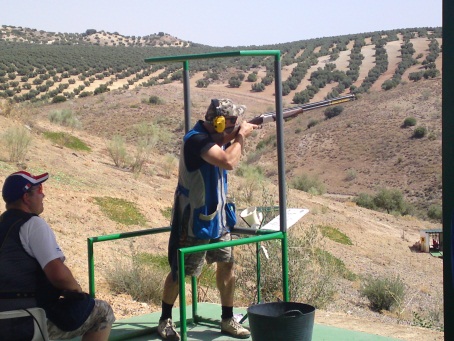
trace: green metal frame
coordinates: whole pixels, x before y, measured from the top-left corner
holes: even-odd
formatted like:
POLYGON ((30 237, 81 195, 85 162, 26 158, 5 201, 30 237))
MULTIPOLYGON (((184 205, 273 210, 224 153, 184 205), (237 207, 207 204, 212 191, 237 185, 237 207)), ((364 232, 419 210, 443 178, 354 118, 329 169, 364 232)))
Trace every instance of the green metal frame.
MULTIPOLYGON (((281 239, 282 265, 282 284, 284 301, 289 301, 288 278, 288 254, 285 179, 284 158, 283 125, 282 90, 280 54, 280 50, 252 50, 248 51, 238 51, 202 54, 149 58, 144 61, 151 63, 160 62, 183 62, 183 72, 185 118, 185 131, 190 130, 190 111, 189 60, 212 58, 220 58, 240 56, 275 56, 275 94, 278 168, 280 227, 280 232, 261 230, 250 232, 242 231, 256 236, 212 244, 182 248, 178 250, 179 272, 180 316, 181 340, 187 341, 186 301, 185 284, 185 271, 184 256, 187 254, 221 248, 256 243, 257 271, 257 297, 260 302, 260 242, 275 239, 281 239)), ((95 298, 94 253, 94 243, 166 232, 170 232, 170 227, 164 227, 87 238, 89 282, 89 292, 95 298)), ((191 283, 192 287, 192 305, 194 322, 207 320, 197 314, 197 284, 196 277, 192 277, 191 283)))
MULTIPOLYGON (((252 243, 256 243, 257 247, 257 283, 260 283, 260 273, 259 242, 264 240, 277 239, 281 239, 283 296, 284 301, 289 301, 288 278, 288 253, 287 230, 286 207, 286 194, 284 158, 283 123, 282 88, 281 71, 280 50, 248 50, 246 51, 236 51, 174 56, 149 58, 144 61, 149 63, 166 62, 182 62, 184 71, 183 76, 185 111, 185 131, 187 132, 190 128, 190 120, 191 116, 190 109, 189 60, 216 58, 222 58, 244 56, 274 56, 276 129, 277 143, 279 197, 280 225, 280 232, 245 239, 219 243, 215 245, 211 245, 183 248, 178 250, 179 258, 180 323, 181 333, 181 338, 183 341, 187 340, 186 319, 186 312, 184 259, 184 254, 204 251, 228 246, 232 246, 252 243)), ((193 317, 195 322, 202 318, 197 316, 197 311, 196 282, 194 277, 192 281, 193 289, 193 317)), ((257 289, 258 301, 260 301, 260 288, 257 289)))

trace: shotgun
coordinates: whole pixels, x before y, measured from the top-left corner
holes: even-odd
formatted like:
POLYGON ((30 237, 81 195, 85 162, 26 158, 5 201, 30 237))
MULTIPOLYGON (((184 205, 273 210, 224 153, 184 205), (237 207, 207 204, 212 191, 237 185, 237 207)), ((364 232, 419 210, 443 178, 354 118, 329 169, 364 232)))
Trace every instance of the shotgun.
MULTIPOLYGON (((289 108, 283 110, 283 118, 286 119, 292 118, 306 111, 328 106, 334 105, 350 101, 357 99, 354 94, 350 94, 343 96, 334 98, 327 100, 311 103, 306 104, 289 108)), ((247 122, 254 124, 261 125, 265 123, 274 122, 276 121, 276 113, 272 112, 268 113, 265 113, 252 119, 247 122)))
MULTIPOLYGON (((319 108, 338 104, 351 101, 357 99, 353 93, 348 95, 342 96, 330 99, 317 102, 304 104, 300 106, 291 107, 283 110, 283 120, 289 119, 295 117, 304 112, 315 109, 319 108)), ((276 121, 276 112, 268 112, 255 117, 248 121, 248 123, 259 125, 261 125, 265 123, 274 122, 276 121)), ((211 135, 216 144, 222 145, 226 143, 224 139, 224 135, 221 133, 215 133, 211 135)), ((239 126, 236 126, 232 132, 235 132, 235 136, 239 130, 239 126)))

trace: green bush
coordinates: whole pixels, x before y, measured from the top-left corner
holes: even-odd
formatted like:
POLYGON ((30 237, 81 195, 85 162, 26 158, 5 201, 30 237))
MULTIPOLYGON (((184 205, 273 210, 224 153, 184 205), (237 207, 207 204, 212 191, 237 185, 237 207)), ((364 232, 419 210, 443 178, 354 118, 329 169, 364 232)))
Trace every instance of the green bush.
POLYGON ((410 214, 413 210, 412 206, 405 201, 403 195, 398 189, 393 189, 381 188, 373 197, 367 194, 361 193, 354 200, 358 206, 364 207, 369 209, 378 210, 383 210, 389 213, 397 213, 403 215, 410 214))
POLYGON ((369 300, 371 309, 375 311, 379 311, 386 310, 391 311, 392 308, 399 307, 402 303, 405 296, 405 285, 398 275, 395 277, 389 277, 379 278, 367 277, 363 282, 360 292, 361 296, 365 297, 369 300))
POLYGON ((65 109, 61 110, 54 110, 49 113, 48 117, 50 121, 50 122, 59 124, 60 125, 69 127, 74 128, 80 128, 81 124, 79 120, 72 111, 73 110, 68 109, 65 109))
POLYGON ((415 118, 413 117, 408 117, 404 119, 403 127, 406 127, 415 126, 417 122, 415 118))
POLYGON ((62 95, 58 95, 54 97, 53 96, 52 103, 57 103, 64 102, 66 101, 66 97, 62 95))
POLYGON ((109 143, 107 147, 109 153, 116 167, 123 168, 126 166, 127 162, 127 155, 125 142, 124 138, 118 135, 114 135, 112 139, 109 143))
POLYGON ((313 127, 319 123, 319 121, 315 119, 310 119, 308 125, 307 123, 307 128, 309 129, 313 127))
POLYGON ((422 126, 418 126, 414 131, 412 136, 415 138, 422 138, 427 134, 427 130, 426 128, 422 126))
MULTIPOLYGON (((306 230, 294 230, 288 240, 289 264, 289 288, 291 300, 305 302, 317 308, 323 308, 334 298, 336 285, 342 275, 335 257, 320 250, 317 246, 323 245, 323 239, 316 227, 312 225, 306 230)), ((276 239, 261 243, 265 249, 261 249, 261 297, 263 301, 268 302, 276 301, 282 291, 282 257, 281 242, 276 239), (266 250, 269 258, 263 256, 266 250)), ((237 270, 237 286, 239 295, 244 295, 243 299, 250 302, 256 290, 254 278, 256 277, 256 250, 255 245, 249 244, 238 251, 238 264, 242 264, 237 270)))
POLYGON ((343 112, 344 108, 341 106, 333 106, 335 107, 330 107, 326 109, 325 108, 324 114, 327 119, 330 119, 339 115, 343 112))
POLYGON ((22 126, 12 127, 6 130, 2 137, 4 142, 4 146, 8 152, 9 156, 9 161, 14 162, 23 161, 27 152, 29 146, 32 138, 28 129, 22 126))
POLYGON ((324 194, 326 190, 324 184, 315 176, 312 177, 306 174, 302 175, 294 178, 291 184, 292 188, 306 192, 307 192, 314 195, 319 195, 324 194))
POLYGON ((150 95, 148 102, 149 104, 153 104, 158 105, 163 104, 163 100, 158 97, 159 96, 153 95, 151 97, 150 95))
POLYGON ((247 78, 247 81, 250 82, 256 82, 257 80, 257 73, 252 72, 254 73, 249 74, 247 78))
POLYGON ((112 291, 116 293, 127 293, 136 301, 152 303, 157 305, 161 304, 162 294, 162 282, 168 272, 168 266, 165 256, 155 256, 143 253, 139 254, 133 251, 133 257, 118 259, 114 262, 114 266, 106 272, 106 279, 112 291))
POLYGON ((242 82, 237 76, 233 76, 235 77, 231 77, 228 82, 230 87, 235 88, 239 88, 241 86, 242 82))
POLYGON ((261 92, 265 90, 265 84, 264 84, 260 82, 261 83, 255 83, 251 85, 251 90, 255 92, 261 92))
POLYGON ((359 206, 369 209, 375 210, 376 208, 373 197, 371 195, 364 193, 360 193, 354 200, 355 203, 359 206))
POLYGON ((196 87, 201 88, 207 88, 209 84, 209 81, 205 79, 198 79, 196 83, 196 87))
POLYGON ((433 204, 429 206, 427 214, 429 218, 441 222, 443 217, 442 212, 442 207, 441 205, 433 204))

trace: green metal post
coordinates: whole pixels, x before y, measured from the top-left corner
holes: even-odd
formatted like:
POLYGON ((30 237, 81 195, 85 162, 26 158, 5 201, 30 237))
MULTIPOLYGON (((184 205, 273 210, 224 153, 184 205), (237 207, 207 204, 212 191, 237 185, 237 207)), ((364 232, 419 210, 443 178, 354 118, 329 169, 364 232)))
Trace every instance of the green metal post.
POLYGON ((185 273, 184 254, 180 248, 178 251, 179 275, 179 279, 178 277, 179 285, 180 307, 180 317, 181 341, 187 341, 187 335, 186 312, 186 306, 185 283, 185 273))
POLYGON ((192 314, 194 323, 197 323, 198 321, 197 317, 198 317, 197 305, 198 299, 197 291, 198 289, 197 282, 197 278, 196 276, 192 276, 191 278, 192 294, 192 314))
POLYGON ((94 270, 94 259, 93 246, 93 242, 92 238, 87 238, 88 260, 88 265, 89 285, 89 293, 94 299, 95 295, 95 291, 94 270))
POLYGON ((283 279, 282 283, 283 287, 283 299, 285 302, 289 302, 290 298, 289 291, 289 282, 288 269, 289 271, 288 262, 288 244, 287 233, 282 234, 284 235, 281 241, 282 263, 282 267, 283 279))
POLYGON ((261 264, 260 251, 261 245, 260 243, 256 243, 256 264, 257 288, 257 303, 260 303, 261 301, 261 264))

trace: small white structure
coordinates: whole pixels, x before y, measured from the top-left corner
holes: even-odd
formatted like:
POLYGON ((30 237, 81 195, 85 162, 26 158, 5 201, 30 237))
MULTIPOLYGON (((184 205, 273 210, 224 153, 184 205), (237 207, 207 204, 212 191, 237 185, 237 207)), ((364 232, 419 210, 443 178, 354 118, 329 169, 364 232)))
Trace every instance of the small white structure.
POLYGON ((443 252, 443 233, 442 229, 430 229, 428 230, 420 230, 420 250, 423 252, 443 252))

